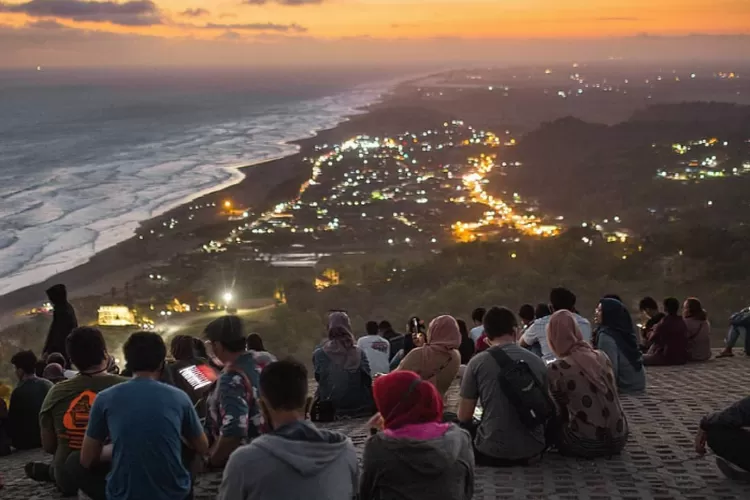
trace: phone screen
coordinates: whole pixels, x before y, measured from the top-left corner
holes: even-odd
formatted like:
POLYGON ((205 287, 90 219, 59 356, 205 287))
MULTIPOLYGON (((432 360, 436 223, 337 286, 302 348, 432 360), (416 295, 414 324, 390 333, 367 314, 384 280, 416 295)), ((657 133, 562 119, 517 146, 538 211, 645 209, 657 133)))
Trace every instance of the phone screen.
POLYGON ((217 374, 209 365, 190 365, 179 370, 179 374, 183 377, 194 390, 202 389, 210 385, 217 380, 217 374))

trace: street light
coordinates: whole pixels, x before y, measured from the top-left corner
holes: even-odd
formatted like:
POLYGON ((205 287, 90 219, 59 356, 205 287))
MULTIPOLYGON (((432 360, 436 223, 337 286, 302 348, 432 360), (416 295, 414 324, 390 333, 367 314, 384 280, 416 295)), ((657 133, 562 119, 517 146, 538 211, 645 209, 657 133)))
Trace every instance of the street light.
POLYGON ((223 294, 223 299, 226 304, 228 304, 233 300, 233 296, 232 292, 228 291, 223 294))

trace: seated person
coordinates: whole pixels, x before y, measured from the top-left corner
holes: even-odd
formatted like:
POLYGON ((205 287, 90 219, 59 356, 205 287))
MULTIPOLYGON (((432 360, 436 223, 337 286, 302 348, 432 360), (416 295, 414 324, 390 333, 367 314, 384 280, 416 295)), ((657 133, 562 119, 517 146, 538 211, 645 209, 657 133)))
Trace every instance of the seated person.
POLYGON ((671 365, 681 365, 687 363, 688 355, 687 347, 688 339, 687 327, 683 318, 679 315, 680 303, 676 298, 668 298, 663 302, 666 316, 657 324, 648 340, 650 345, 648 353, 644 357, 644 364, 648 366, 671 365))
POLYGON ((660 312, 656 301, 651 297, 644 297, 639 303, 639 309, 644 323, 642 327, 641 326, 642 343, 646 344, 656 325, 665 317, 664 313, 660 312))
POLYGON ((721 353, 717 355, 717 358, 730 357, 734 355, 732 351, 735 345, 741 336, 744 336, 744 348, 746 356, 750 356, 750 335, 748 335, 748 328, 750 328, 750 308, 746 308, 730 316, 730 327, 725 342, 725 347, 721 353))
POLYGON ((256 333, 251 333, 247 338, 247 350, 253 354, 257 367, 261 371, 268 365, 273 362, 278 361, 276 357, 265 349, 262 337, 256 333))
POLYGON ((534 306, 530 304, 524 304, 519 310, 518 314, 521 321, 521 331, 525 331, 534 321, 536 319, 534 306))
POLYGON ((595 314, 595 322, 598 326, 596 333, 596 348, 604 352, 609 358, 612 365, 617 387, 620 393, 630 393, 643 391, 646 387, 646 372, 643 366, 643 357, 639 347, 634 326, 630 314, 623 304, 613 299, 602 299, 597 307, 595 314))
POLYGON ((709 360, 712 356, 710 336, 711 336, 711 326, 707 319, 707 314, 699 300, 695 298, 688 298, 683 305, 683 316, 687 329, 687 340, 688 362, 701 362, 709 360))
POLYGON ((329 317, 328 340, 313 353, 314 376, 318 384, 315 397, 319 402, 329 401, 333 405, 334 417, 347 416, 371 416, 374 411, 371 389, 372 382, 368 360, 364 352, 356 346, 348 315, 343 312, 334 312, 329 317))
POLYGON ((457 322, 452 316, 444 315, 436 318, 430 323, 426 337, 426 344, 411 351, 400 364, 398 370, 406 370, 415 372, 424 380, 434 384, 443 398, 458 374, 461 363, 460 354, 458 350, 461 342, 461 338, 457 322))
POLYGON ((483 322, 483 318, 486 312, 485 308, 480 307, 475 309, 472 313, 472 321, 474 325, 470 331, 470 336, 473 342, 477 342, 484 331, 483 322))
POLYGON ((459 351, 461 358, 461 365, 466 365, 475 353, 475 344, 469 335, 467 324, 461 319, 456 319, 461 336, 461 343, 459 347, 459 351))
MULTIPOLYGON (((574 316, 568 311, 558 311, 552 315, 548 325, 548 342, 557 359, 548 366, 550 392, 558 410, 558 418, 551 433, 561 454, 590 459, 618 454, 625 446, 628 436, 627 420, 620 403, 611 363, 606 354, 591 347, 583 338, 574 316)), ((605 299, 603 301, 618 302, 613 299, 605 299)))
MULTIPOLYGON (((47 356, 46 361, 47 365, 54 363, 56 363, 64 367, 66 367, 67 362, 65 357, 60 353, 52 353, 47 356)), ((64 374, 66 379, 72 378, 74 376, 78 374, 75 370, 65 369, 64 374)))
POLYGON ((80 456, 80 463, 87 470, 99 464, 106 439, 111 439, 113 450, 111 471, 107 478, 106 500, 185 500, 191 494, 192 486, 190 474, 183 464, 182 455, 183 442, 200 454, 208 452, 208 442, 191 401, 183 391, 159 381, 165 361, 166 347, 160 335, 154 332, 136 332, 129 337, 123 348, 126 362, 134 374, 133 379, 102 391, 96 398, 92 407, 80 456))
POLYGON ((107 355, 105 342, 100 331, 89 327, 81 327, 74 330, 66 340, 68 353, 74 366, 80 371, 79 375, 55 385, 49 392, 44 401, 39 417, 41 428, 43 449, 54 456, 52 464, 33 462, 26 465, 27 476, 37 481, 54 482, 64 496, 76 495, 79 489, 87 493, 91 498, 103 498, 108 465, 104 464, 94 470, 86 471, 80 466, 80 453, 91 407, 96 397, 102 390, 123 382, 128 379, 106 373, 107 355))
POLYGON ((493 307, 484 316, 484 328, 492 347, 472 358, 465 371, 461 385, 458 418, 461 425, 473 429, 475 460, 478 465, 501 466, 528 464, 530 460, 539 457, 546 447, 544 424, 531 428, 527 427, 501 386, 499 378, 503 370, 492 354, 492 350, 501 350, 514 361, 524 360, 547 393, 547 368, 541 358, 516 344, 517 321, 512 311, 506 308, 493 307), (473 426, 473 417, 478 401, 482 402, 483 414, 478 426, 473 426))
POLYGON ((747 429, 750 425, 750 396, 724 410, 705 417, 701 421, 696 442, 696 449, 699 454, 705 454, 707 444, 717 456, 716 461, 719 468, 728 478, 745 481, 750 481, 750 433, 747 429))
POLYGON ((390 372, 390 361, 389 357, 390 351, 390 342, 383 337, 379 335, 379 328, 377 322, 371 321, 366 323, 366 335, 357 340, 357 345, 366 355, 370 369, 371 377, 380 374, 386 374, 390 372))
POLYGON ((424 381, 415 373, 407 371, 399 371, 378 378, 374 383, 374 398, 381 418, 378 422, 379 432, 368 439, 364 448, 362 472, 359 491, 359 500, 372 500, 384 498, 438 498, 446 500, 468 500, 472 498, 474 487, 474 459, 470 434, 454 424, 442 423, 443 407, 442 399, 434 386, 424 381))
MULTIPOLYGON (((547 343, 547 326, 551 316, 545 316, 543 317, 538 317, 524 332, 519 342, 522 347, 540 352, 542 357, 546 359, 551 359, 553 355, 547 343)), ((576 319, 585 341, 591 342, 592 338, 592 330, 589 321, 576 313, 575 309, 576 297, 570 290, 563 288, 555 288, 550 293, 550 304, 553 311, 566 310, 570 311, 576 319)))
POLYGON ((65 372, 64 367, 57 363, 48 363, 45 367, 42 376, 44 379, 48 380, 54 384, 67 380, 64 373, 65 372))
POLYGON ((313 499, 350 500, 356 497, 358 468, 356 452, 352 442, 345 434, 317 428, 305 418, 309 406, 308 389, 308 374, 304 365, 289 359, 269 364, 260 375, 260 405, 270 431, 234 452, 227 463, 217 500, 304 500, 313 499))
POLYGON ((403 351, 404 347, 405 336, 396 332, 389 321, 384 320, 379 323, 379 332, 382 337, 389 341, 390 347, 389 356, 389 360, 392 360, 399 351, 403 351))
POLYGON ((193 336, 178 335, 172 338, 170 346, 170 353, 174 361, 167 363, 167 370, 176 387, 184 391, 190 398, 200 418, 205 418, 207 414, 206 401, 212 388, 212 384, 218 379, 218 372, 208 364, 208 360, 197 355, 194 348, 193 336))
POLYGON ((13 448, 20 450, 26 450, 38 448, 42 446, 38 416, 44 400, 47 394, 53 385, 50 381, 36 375, 37 357, 32 351, 21 351, 12 356, 11 361, 15 368, 15 372, 19 382, 11 395, 8 416, 8 430, 13 448))

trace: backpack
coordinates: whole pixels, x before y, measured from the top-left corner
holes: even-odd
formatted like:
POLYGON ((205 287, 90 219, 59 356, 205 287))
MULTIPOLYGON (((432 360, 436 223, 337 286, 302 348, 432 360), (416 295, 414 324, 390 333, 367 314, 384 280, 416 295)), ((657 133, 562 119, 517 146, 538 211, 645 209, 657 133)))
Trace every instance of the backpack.
POLYGON ((514 360, 500 348, 494 348, 488 350, 499 366, 501 370, 499 381, 501 389, 516 410, 520 420, 527 428, 534 428, 546 424, 549 419, 555 415, 555 407, 546 389, 525 360, 514 360))

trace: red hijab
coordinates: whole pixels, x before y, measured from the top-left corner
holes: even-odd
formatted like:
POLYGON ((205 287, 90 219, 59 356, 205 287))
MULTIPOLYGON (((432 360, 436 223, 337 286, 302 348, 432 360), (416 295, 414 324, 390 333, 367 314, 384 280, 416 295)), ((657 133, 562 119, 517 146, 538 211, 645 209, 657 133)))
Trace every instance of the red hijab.
POLYGON ((414 424, 440 422, 443 414, 443 400, 434 385, 421 379, 416 373, 409 371, 397 371, 377 378, 373 385, 373 395, 378 410, 383 418, 385 429, 391 430, 414 424))

